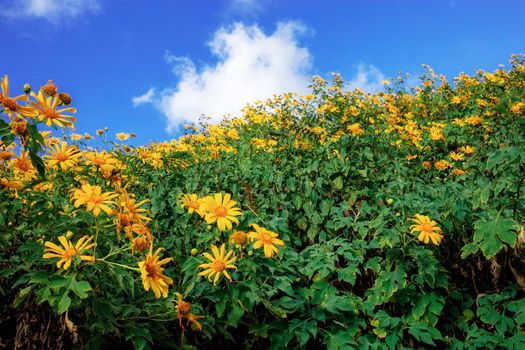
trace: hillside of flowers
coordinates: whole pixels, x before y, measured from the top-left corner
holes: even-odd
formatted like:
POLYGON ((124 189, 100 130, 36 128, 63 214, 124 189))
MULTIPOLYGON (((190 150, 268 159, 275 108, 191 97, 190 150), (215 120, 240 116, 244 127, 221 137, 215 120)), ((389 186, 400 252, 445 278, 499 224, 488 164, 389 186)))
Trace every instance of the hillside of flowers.
POLYGON ((384 82, 386 91, 373 94, 348 89, 336 74, 330 83, 315 75, 308 95, 285 94, 246 106, 239 115, 215 124, 186 125, 180 139, 139 146, 133 144, 133 134, 119 133, 114 140, 112 130, 100 129, 93 135, 75 133, 74 99, 55 82, 31 82, 22 88, 10 85, 8 74, 1 76, 0 105, 0 347, 20 349, 215 349, 219 348, 376 349, 525 349, 525 56, 513 55, 508 66, 472 75, 461 74, 449 82, 427 66, 417 87, 408 87, 403 76, 384 82))

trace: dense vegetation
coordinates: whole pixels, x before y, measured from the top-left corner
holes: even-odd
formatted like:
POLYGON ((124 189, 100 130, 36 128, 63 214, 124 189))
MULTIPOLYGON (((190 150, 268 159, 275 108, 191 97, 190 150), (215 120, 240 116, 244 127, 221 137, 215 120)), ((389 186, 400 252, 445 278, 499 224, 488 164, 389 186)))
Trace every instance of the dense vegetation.
POLYGON ((455 77, 453 85, 427 67, 418 88, 407 88, 403 76, 385 83, 386 91, 374 94, 346 90, 337 75, 331 84, 315 76, 308 96, 287 94, 245 107, 242 116, 218 124, 185 125, 186 133, 179 140, 134 147, 124 140, 131 135, 118 134, 122 142, 107 142, 107 130, 96 131, 105 148, 90 148, 90 135, 70 134, 60 140, 44 128, 70 129, 75 121, 70 97, 50 81, 35 93, 26 85, 24 94, 16 97, 6 75, 2 80, 0 132, 2 139, 0 154, 0 301, 1 346, 24 348, 222 348, 243 346, 247 348, 409 349, 426 348, 525 348, 525 68, 522 56, 513 56, 510 68, 455 77))

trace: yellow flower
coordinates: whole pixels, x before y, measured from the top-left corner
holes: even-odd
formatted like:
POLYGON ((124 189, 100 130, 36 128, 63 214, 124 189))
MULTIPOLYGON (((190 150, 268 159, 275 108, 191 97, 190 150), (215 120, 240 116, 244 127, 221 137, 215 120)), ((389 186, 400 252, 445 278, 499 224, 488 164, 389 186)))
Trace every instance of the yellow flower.
POLYGON ((61 99, 57 96, 53 97, 46 97, 41 89, 37 95, 32 92, 31 94, 37 101, 37 103, 33 102, 30 102, 33 107, 36 108, 39 113, 39 120, 44 121, 47 126, 52 126, 54 123, 58 126, 63 128, 68 127, 74 128, 73 124, 76 120, 76 118, 72 116, 64 114, 65 112, 76 113, 76 108, 68 107, 57 110, 56 108, 61 99))
POLYGON ((251 224, 252 227, 255 228, 256 232, 249 232, 248 237, 252 240, 258 240, 254 243, 253 248, 256 249, 263 247, 265 256, 269 258, 273 257, 274 254, 278 254, 279 250, 276 246, 277 245, 284 247, 284 242, 280 239, 277 238, 278 234, 261 227, 256 224, 251 224))
POLYGON ((438 160, 440 161, 436 161, 434 165, 437 170, 445 170, 451 167, 451 165, 448 161, 444 160, 438 160))
POLYGON ((205 213, 203 210, 203 206, 202 199, 198 198, 199 197, 195 194, 184 194, 182 198, 182 201, 181 208, 183 208, 187 207, 189 215, 195 212, 201 217, 204 217, 205 213))
POLYGON ((129 139, 130 135, 126 133, 122 132, 116 134, 116 138, 119 140, 124 141, 128 139, 129 139))
POLYGON ((351 136, 355 136, 364 135, 364 132, 359 123, 355 123, 348 126, 347 125, 347 130, 350 134, 351 136))
POLYGON ((29 117, 35 117, 39 114, 33 107, 29 106, 23 106, 18 104, 18 101, 28 101, 27 95, 23 94, 13 98, 8 97, 9 91, 9 87, 8 76, 4 75, 1 82, 0 105, 9 116, 13 120, 18 118, 29 117))
POLYGON ((93 211, 94 216, 97 217, 100 213, 101 209, 109 215, 113 214, 112 213, 111 208, 107 205, 116 203, 112 199, 118 196, 112 192, 108 192, 102 193, 101 187, 97 186, 92 186, 88 184, 84 184, 80 189, 76 189, 73 194, 72 199, 74 201, 74 205, 77 209, 81 205, 86 205, 86 211, 93 211))
POLYGON ((87 152, 84 154, 86 158, 86 163, 90 165, 94 166, 101 170, 102 174, 110 174, 119 164, 118 160, 112 157, 108 153, 104 152, 99 152, 93 151, 95 152, 87 152))
POLYGON ((464 160, 464 154, 455 152, 454 151, 449 153, 450 158, 454 161, 459 161, 464 160))
POLYGON ((420 232, 418 238, 422 243, 428 244, 430 240, 435 245, 439 245, 443 237, 441 229, 435 221, 424 215, 417 214, 410 220, 416 223, 410 226, 411 233, 420 232))
POLYGON ((82 253, 94 247, 96 244, 90 242, 94 237, 86 235, 78 240, 74 246, 71 241, 67 239, 65 235, 63 235, 58 237, 59 242, 61 243, 62 247, 55 244, 49 241, 45 242, 45 246, 43 258, 47 259, 56 258, 60 258, 57 262, 57 267, 66 270, 69 268, 73 260, 77 257, 82 261, 94 261, 94 256, 90 255, 83 255, 82 253))
POLYGON ((161 295, 165 298, 168 296, 168 291, 169 285, 173 284, 173 280, 163 274, 164 268, 160 267, 173 259, 171 258, 167 258, 159 261, 159 253, 161 252, 162 248, 157 249, 153 255, 152 253, 152 245, 150 251, 147 255, 145 260, 137 263, 141 271, 141 276, 144 288, 147 292, 151 288, 155 294, 155 298, 159 299, 161 295))
POLYGON ((51 167, 60 166, 61 170, 65 170, 74 166, 80 155, 77 147, 73 146, 68 147, 67 142, 63 141, 59 144, 55 144, 49 148, 51 149, 48 155, 45 155, 44 158, 48 159, 48 165, 51 167))
POLYGON ((514 114, 519 114, 523 111, 525 110, 525 103, 523 102, 519 102, 515 104, 510 108, 510 111, 514 114))
POLYGON ((12 164, 16 171, 20 172, 26 179, 31 179, 36 177, 36 170, 33 165, 31 160, 30 160, 28 152, 22 149, 20 152, 20 156, 15 156, 15 159, 11 160, 12 164))
POLYGON ((227 193, 224 196, 220 193, 216 193, 213 197, 209 196, 203 198, 202 200, 204 205, 203 209, 205 210, 205 219, 208 224, 216 222, 220 231, 231 230, 232 228, 232 222, 238 224, 239 222, 236 216, 242 215, 242 211, 237 207, 235 207, 236 201, 231 200, 231 195, 227 193))
POLYGON ((461 151, 466 155, 472 155, 475 151, 475 147, 467 145, 461 147, 460 150, 461 151))
POLYGON ((226 269, 238 269, 233 263, 238 259, 234 256, 230 259, 229 258, 233 255, 233 251, 228 251, 225 255, 225 244, 221 244, 220 250, 214 245, 211 246, 213 256, 206 252, 202 255, 207 258, 210 262, 199 265, 198 268, 204 268, 205 270, 199 273, 199 276, 207 275, 210 282, 212 278, 215 275, 213 283, 215 286, 222 272, 228 280, 233 281, 226 269))
POLYGON ((192 311, 192 307, 190 303, 183 300, 181 293, 175 293, 177 300, 171 301, 176 303, 177 316, 180 325, 183 330, 185 329, 182 323, 182 319, 187 319, 187 324, 191 323, 200 331, 202 330, 202 326, 197 320, 203 318, 206 316, 197 315, 193 315, 191 311, 192 311))
POLYGON ((462 175, 466 173, 466 171, 461 169, 454 169, 453 174, 458 176, 462 175))
POLYGON ((76 141, 78 141, 82 140, 83 136, 82 135, 77 133, 73 133, 71 136, 71 140, 76 141))

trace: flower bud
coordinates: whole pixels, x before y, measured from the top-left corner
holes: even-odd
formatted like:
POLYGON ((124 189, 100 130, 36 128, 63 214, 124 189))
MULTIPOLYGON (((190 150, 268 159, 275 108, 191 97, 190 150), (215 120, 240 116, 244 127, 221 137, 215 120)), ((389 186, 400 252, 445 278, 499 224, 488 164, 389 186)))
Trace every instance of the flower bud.
POLYGON ((31 88, 30 84, 26 83, 25 85, 24 83, 23 89, 24 93, 29 94, 31 92, 31 88))
POLYGON ((62 92, 58 95, 61 104, 66 105, 66 106, 71 104, 72 100, 71 97, 68 93, 62 92))

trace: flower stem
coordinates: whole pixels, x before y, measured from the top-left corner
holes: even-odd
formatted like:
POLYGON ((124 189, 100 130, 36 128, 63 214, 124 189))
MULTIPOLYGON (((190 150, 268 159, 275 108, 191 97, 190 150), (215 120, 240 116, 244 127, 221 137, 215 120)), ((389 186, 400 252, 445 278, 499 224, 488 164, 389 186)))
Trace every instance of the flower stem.
POLYGON ((138 268, 133 267, 126 265, 113 262, 104 260, 102 259, 97 259, 97 261, 101 261, 109 265, 117 266, 122 268, 134 271, 136 271, 140 272, 140 269, 138 268))

